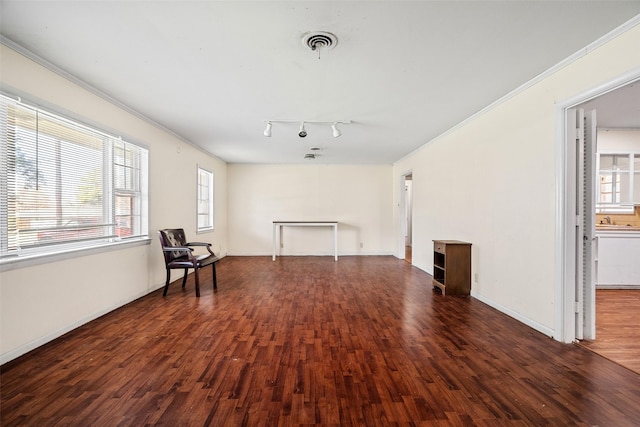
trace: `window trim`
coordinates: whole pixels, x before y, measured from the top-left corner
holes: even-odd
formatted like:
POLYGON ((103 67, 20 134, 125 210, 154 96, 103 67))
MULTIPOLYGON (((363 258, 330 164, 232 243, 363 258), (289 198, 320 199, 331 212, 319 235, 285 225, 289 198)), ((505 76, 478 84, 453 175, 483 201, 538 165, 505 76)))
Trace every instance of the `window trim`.
POLYGON ((196 234, 211 232, 215 229, 215 172, 199 165, 197 165, 196 194, 196 234), (201 202, 200 195, 201 181, 200 183, 201 171, 208 175, 208 181, 209 193, 208 191, 209 201, 208 205, 209 209, 208 215, 209 223, 206 227, 200 227, 200 218, 202 215, 200 210, 201 202))
MULTIPOLYGON (((635 206, 634 193, 634 176, 639 172, 634 170, 634 161, 635 157, 640 155, 636 150, 627 151, 613 150, 602 150, 597 152, 596 161, 596 171, 597 175, 596 192, 596 201, 595 205, 597 214, 633 214, 635 206), (601 175, 601 168, 600 163, 602 155, 607 156, 612 156, 615 158, 628 157, 630 163, 627 172, 629 176, 629 193, 627 196, 632 198, 629 202, 608 203, 604 202, 600 202, 601 194, 601 185, 600 181, 601 175)), ((612 174, 618 177, 619 175, 616 171, 612 170, 612 174)))

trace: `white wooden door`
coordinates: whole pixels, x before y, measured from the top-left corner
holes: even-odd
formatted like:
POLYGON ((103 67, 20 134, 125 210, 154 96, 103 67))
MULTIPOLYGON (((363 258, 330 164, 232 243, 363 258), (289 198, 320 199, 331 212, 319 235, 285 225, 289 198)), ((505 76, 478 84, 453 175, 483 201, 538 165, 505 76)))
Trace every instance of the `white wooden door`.
POLYGON ((596 334, 595 327, 595 305, 596 262, 597 250, 595 230, 596 193, 598 184, 596 164, 597 141, 596 110, 584 112, 584 152, 583 163, 584 167, 583 194, 583 254, 582 258, 583 276, 583 310, 582 322, 584 326, 583 339, 595 339, 596 334))
POLYGON ((596 112, 570 109, 568 113, 568 130, 573 134, 572 139, 575 143, 575 157, 576 187, 575 214, 576 218, 575 241, 575 339, 595 339, 595 264, 596 260, 595 233, 595 211, 596 173, 595 169, 596 145, 596 112))

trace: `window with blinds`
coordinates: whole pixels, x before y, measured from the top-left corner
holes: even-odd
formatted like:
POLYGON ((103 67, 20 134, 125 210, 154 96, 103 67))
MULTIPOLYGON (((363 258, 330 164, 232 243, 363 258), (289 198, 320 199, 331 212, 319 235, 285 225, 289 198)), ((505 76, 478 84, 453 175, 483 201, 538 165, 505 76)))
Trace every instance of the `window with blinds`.
POLYGON ((596 213, 633 213, 634 209, 634 205, 640 203, 640 155, 631 153, 626 153, 622 154, 598 154, 599 185, 597 189, 597 196, 596 213))
POLYGON ((148 153, 146 149, 73 121, 25 104, 1 95, 0 100, 0 188, 0 223, 2 234, 0 241, 0 258, 24 254, 53 253, 75 247, 94 246, 148 235, 147 218, 147 171, 148 153))
POLYGON ((198 167, 197 189, 197 231, 201 232, 202 231, 212 230, 214 226, 214 211, 213 182, 213 172, 198 167))

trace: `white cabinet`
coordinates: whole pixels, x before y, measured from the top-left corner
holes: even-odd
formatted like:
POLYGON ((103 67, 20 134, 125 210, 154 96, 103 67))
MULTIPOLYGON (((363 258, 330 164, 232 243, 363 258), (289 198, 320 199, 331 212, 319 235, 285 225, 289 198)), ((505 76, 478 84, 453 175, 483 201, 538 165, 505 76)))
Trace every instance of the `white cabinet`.
POLYGON ((599 288, 636 288, 640 289, 640 261, 640 232, 634 231, 606 231, 602 232, 597 232, 597 265, 596 263, 597 277, 596 286, 599 288))

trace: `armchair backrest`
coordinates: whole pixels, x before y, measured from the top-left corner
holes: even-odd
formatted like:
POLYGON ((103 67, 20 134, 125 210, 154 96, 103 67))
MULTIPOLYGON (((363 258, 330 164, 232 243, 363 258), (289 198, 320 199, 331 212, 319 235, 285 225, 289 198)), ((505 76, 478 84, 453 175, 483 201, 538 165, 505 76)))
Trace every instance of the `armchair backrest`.
MULTIPOLYGON (((163 248, 170 247, 185 247, 187 242, 184 231, 184 229, 163 229, 158 232, 161 244, 163 248)), ((185 250, 178 250, 176 251, 163 251, 164 257, 167 264, 180 257, 185 256, 185 250)))

